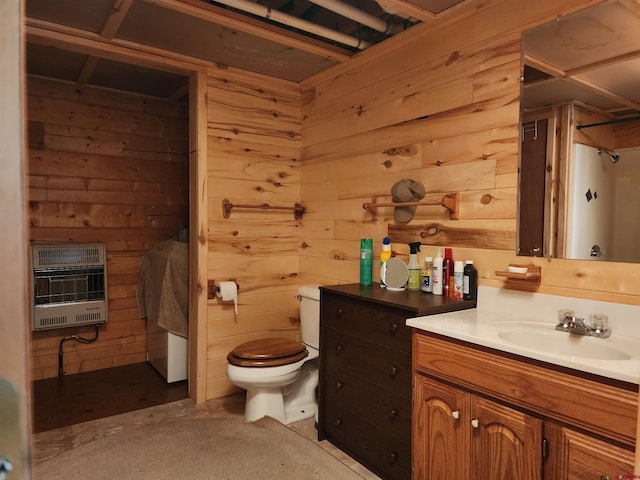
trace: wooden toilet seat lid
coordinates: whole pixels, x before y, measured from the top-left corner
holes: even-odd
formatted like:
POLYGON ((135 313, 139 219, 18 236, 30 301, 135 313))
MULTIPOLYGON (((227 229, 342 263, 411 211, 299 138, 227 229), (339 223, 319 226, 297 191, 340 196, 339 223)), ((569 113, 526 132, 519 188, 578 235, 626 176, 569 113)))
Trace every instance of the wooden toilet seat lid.
POLYGON ((231 365, 246 366, 273 366, 284 365, 296 362, 305 358, 309 355, 305 345, 287 338, 267 338, 246 342, 236 347, 233 351, 228 354, 227 359, 231 365))

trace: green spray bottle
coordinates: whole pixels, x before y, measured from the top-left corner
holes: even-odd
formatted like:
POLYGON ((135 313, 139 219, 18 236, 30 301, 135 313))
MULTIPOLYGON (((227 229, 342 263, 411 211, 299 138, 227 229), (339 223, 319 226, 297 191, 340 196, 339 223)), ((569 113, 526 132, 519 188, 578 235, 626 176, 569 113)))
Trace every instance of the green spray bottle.
POLYGON ((370 238, 362 238, 360 244, 360 284, 366 286, 372 285, 372 266, 373 244, 373 240, 370 238))
POLYGON ((407 289, 411 291, 419 291, 421 287, 421 269, 420 265, 418 261, 418 253, 420 250, 421 242, 413 242, 408 244, 410 248, 410 251, 408 267, 409 275, 407 285, 407 289))

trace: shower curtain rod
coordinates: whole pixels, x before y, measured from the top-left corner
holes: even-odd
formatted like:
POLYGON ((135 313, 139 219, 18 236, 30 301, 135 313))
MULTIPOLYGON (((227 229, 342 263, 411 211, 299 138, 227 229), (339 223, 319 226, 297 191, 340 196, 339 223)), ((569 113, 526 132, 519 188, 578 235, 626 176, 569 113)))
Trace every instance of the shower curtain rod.
POLYGON ((587 128, 612 124, 621 123, 640 120, 640 116, 631 117, 618 119, 596 123, 576 126, 576 129, 579 130, 587 128))

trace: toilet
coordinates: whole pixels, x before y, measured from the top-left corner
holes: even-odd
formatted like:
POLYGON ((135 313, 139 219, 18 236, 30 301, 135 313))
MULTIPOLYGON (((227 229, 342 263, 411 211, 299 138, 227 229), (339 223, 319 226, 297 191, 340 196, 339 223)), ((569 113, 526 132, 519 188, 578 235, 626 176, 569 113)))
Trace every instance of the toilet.
POLYGON ((304 285, 298 289, 300 324, 302 343, 286 338, 269 338, 251 341, 237 346, 228 355, 227 377, 231 383, 247 391, 244 416, 246 421, 251 422, 268 415, 286 425, 316 415, 317 407, 316 388, 318 384, 320 293, 318 285, 304 285))

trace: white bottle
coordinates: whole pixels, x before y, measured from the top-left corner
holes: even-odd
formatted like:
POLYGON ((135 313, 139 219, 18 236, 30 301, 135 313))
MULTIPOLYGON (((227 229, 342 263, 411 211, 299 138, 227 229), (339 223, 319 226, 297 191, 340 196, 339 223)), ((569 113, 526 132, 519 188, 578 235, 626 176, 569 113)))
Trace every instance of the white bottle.
POLYGON ((438 248, 436 256, 433 261, 432 282, 432 293, 435 295, 443 295, 443 283, 442 285, 443 278, 442 273, 443 261, 442 252, 441 248, 438 248))
POLYGON ((431 280, 433 268, 433 257, 426 257, 424 260, 424 268, 421 274, 421 291, 428 293, 432 293, 432 280, 431 280))
POLYGON ((453 287, 453 291, 449 293, 451 298, 463 299, 463 272, 464 266, 462 261, 455 261, 454 265, 454 269, 453 280, 454 278, 453 287))

